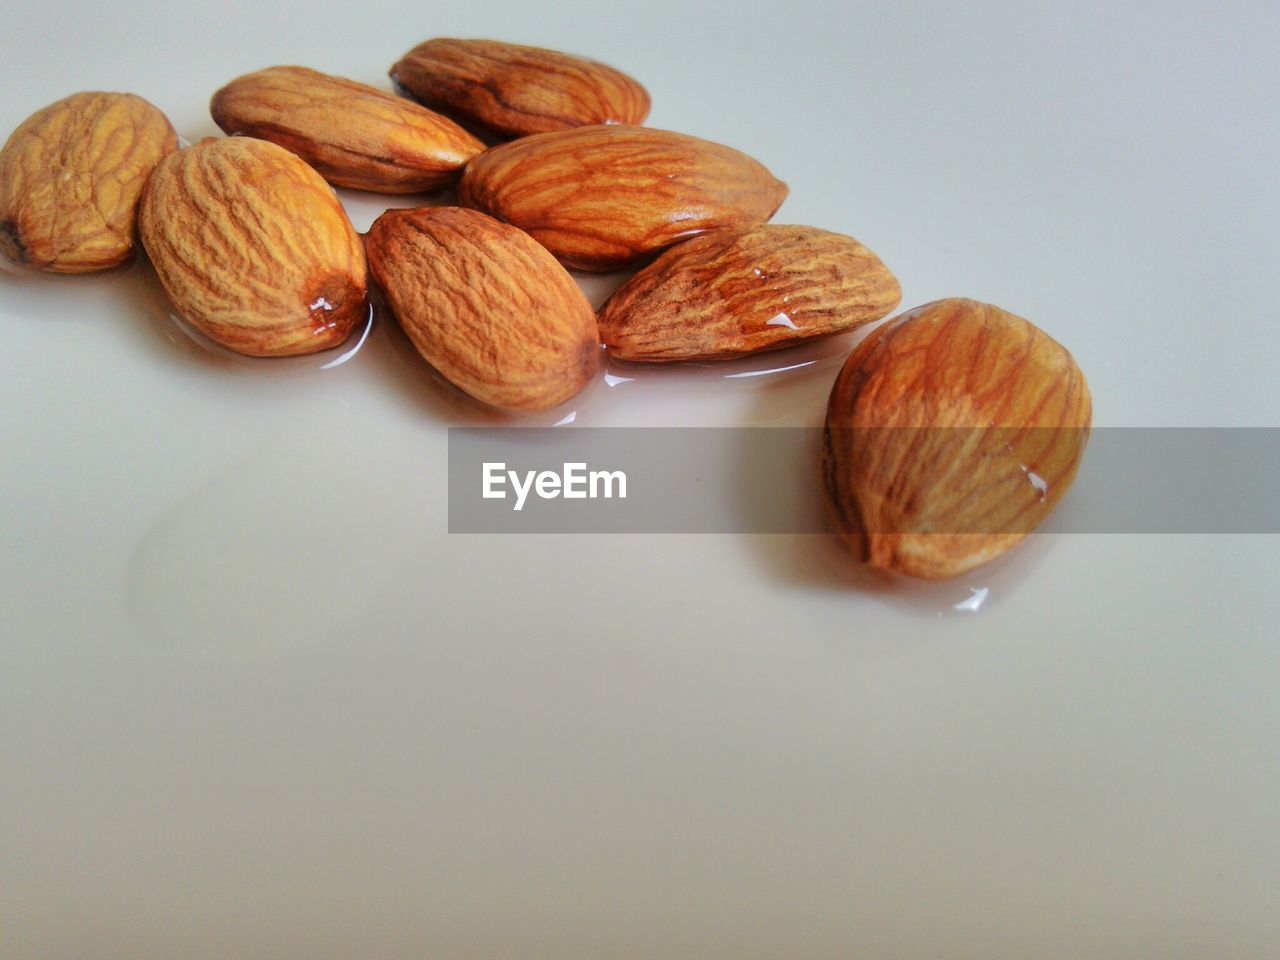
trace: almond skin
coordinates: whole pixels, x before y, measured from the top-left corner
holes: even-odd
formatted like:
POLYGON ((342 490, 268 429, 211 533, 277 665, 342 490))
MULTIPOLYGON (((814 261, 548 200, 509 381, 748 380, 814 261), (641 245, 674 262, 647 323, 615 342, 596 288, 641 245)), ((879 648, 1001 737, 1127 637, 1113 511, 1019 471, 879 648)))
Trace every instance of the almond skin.
POLYGON ((375 221, 365 239, 372 273, 387 305, 422 356, 450 382, 484 403, 511 410, 536 411, 553 407, 579 392, 597 374, 600 352, 593 310, 573 278, 543 247, 519 230, 473 210, 453 207, 388 210, 375 221))
POLYGON ((505 139, 593 124, 640 124, 647 116, 651 101, 645 88, 626 74, 599 62, 545 49, 490 40, 438 38, 417 45, 389 70, 391 78, 420 101, 494 136, 505 139))
POLYGON ((145 184, 155 166, 178 146, 175 132, 164 114, 144 99, 128 93, 86 92, 71 95, 33 114, 14 131, 0 152, 0 251, 14 262, 33 269, 64 273, 82 273, 108 269, 130 260, 134 256, 137 208, 145 184))
POLYGON ((859 559, 874 567, 918 577, 941 578, 960 574, 990 560, 1019 541, 1050 513, 1074 479, 1090 431, 1091 402, 1086 380, 1068 351, 1028 321, 994 306, 965 299, 948 299, 922 306, 885 324, 859 345, 841 370, 830 396, 824 435, 823 473, 827 497, 835 527, 859 559))
POLYGON ((310 166, 280 146, 260 140, 238 137, 204 140, 167 158, 155 171, 144 194, 139 219, 141 238, 165 289, 181 315, 212 340, 236 352, 254 356, 282 356, 312 353, 341 344, 367 315, 367 269, 362 243, 331 187, 310 166))
POLYGON ((304 159, 333 185, 392 194, 429 191, 454 183, 466 163, 485 148, 481 142, 451 120, 410 101, 357 82, 296 66, 279 66, 238 77, 215 93, 209 106, 214 120, 227 134, 241 134, 277 143, 304 159))
POLYGON ((788 188, 757 161, 730 147, 678 133, 637 126, 588 126, 526 137, 488 150, 469 164, 459 186, 459 201, 522 228, 566 264, 583 270, 604 271, 616 269, 709 229, 742 229, 767 221, 786 197, 788 188))
POLYGON ((765 225, 745 230, 709 232, 675 245, 624 283, 599 312, 598 321, 602 339, 612 357, 624 360, 655 362, 726 359, 779 348, 852 329, 886 316, 899 303, 901 292, 897 279, 873 253, 851 237, 807 226, 765 225))

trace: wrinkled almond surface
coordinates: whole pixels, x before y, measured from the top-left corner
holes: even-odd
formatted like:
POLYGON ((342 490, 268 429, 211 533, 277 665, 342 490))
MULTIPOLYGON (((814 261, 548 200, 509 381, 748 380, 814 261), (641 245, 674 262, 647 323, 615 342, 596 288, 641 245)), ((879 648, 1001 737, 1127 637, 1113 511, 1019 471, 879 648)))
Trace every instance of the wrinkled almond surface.
POLYGON ((306 160, 331 183, 341 186, 386 193, 411 193, 434 189, 454 182, 466 162, 485 148, 482 143, 451 120, 419 105, 360 83, 294 65, 269 68, 237 78, 213 95, 210 110, 216 124, 229 134, 242 134, 277 143, 306 160))
POLYGON ((162 158, 177 148, 176 134, 166 117, 146 100, 128 93, 87 92, 74 94, 35 113, 15 130, 0 152, 0 252, 18 264, 50 272, 77 273, 107 269, 129 260, 134 253, 137 206, 148 177, 162 158))
POLYGON ((805 226, 765 225, 738 231, 712 231, 675 245, 624 283, 600 311, 598 319, 601 336, 611 355, 619 359, 650 362, 730 358, 773 349, 849 330, 886 316, 897 304, 902 293, 896 279, 875 254, 849 236, 805 226))
POLYGON ((965 299, 949 299, 923 306, 886 323, 860 344, 841 370, 830 396, 824 438, 824 482, 835 526, 860 559, 876 567, 920 577, 937 578, 960 574, 1006 551, 1047 516, 1073 481, 1089 432, 1092 405, 1085 379, 1069 352, 1034 325, 997 307, 965 299))
POLYGON ((488 150, 468 165, 459 188, 459 201, 526 230, 565 264, 587 270, 613 270, 709 229, 752 227, 769 219, 787 195, 787 187, 757 161, 730 147, 682 134, 643 127, 610 125, 584 127, 526 137, 488 150))
POLYGON ((640 124, 647 116, 651 100, 643 86, 622 72, 595 61, 540 48, 480 39, 437 38, 424 42, 407 53, 389 72, 394 81, 422 102, 494 135, 509 138, 585 125, 609 123, 640 124))
POLYGON ((371 270, 389 308, 422 356, 453 384, 485 403, 502 408, 533 411, 552 407, 579 392, 594 377, 601 359, 593 310, 575 281, 547 251, 522 232, 474 210, 444 207, 389 210, 376 220, 366 238, 371 270))
POLYGON ((366 263, 361 241, 331 187, 306 163, 280 146, 257 139, 237 137, 202 141, 167 158, 154 172, 143 198, 139 220, 141 239, 165 288, 180 314, 209 338, 237 352, 257 356, 279 356, 310 353, 339 345, 367 315, 366 263))

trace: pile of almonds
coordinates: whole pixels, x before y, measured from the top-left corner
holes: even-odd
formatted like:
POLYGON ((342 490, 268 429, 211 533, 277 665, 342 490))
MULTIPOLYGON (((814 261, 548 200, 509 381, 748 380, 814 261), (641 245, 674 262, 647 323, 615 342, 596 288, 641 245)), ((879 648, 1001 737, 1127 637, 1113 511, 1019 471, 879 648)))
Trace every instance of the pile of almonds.
MULTIPOLYGON (((209 338, 233 351, 263 357, 305 354, 336 347, 369 315, 370 274, 386 305, 427 363, 474 398, 500 408, 533 412, 563 403, 594 379, 603 347, 619 360, 652 363, 735 358, 852 330, 888 316, 900 301, 899 282, 874 253, 850 237, 813 227, 767 224, 789 191, 765 166, 735 149, 688 135, 644 127, 650 96, 634 78, 601 63, 548 50, 486 40, 433 39, 411 49, 389 72, 406 97, 302 67, 273 67, 236 78, 213 95, 210 113, 228 138, 209 138, 183 149, 164 114, 133 94, 78 93, 36 112, 13 133, 0 153, 0 253, 29 268, 70 274, 107 269, 131 260, 138 236, 178 312, 209 338), (393 194, 455 189, 459 205, 387 210, 361 238, 330 185, 393 194), (567 270, 609 271, 642 265, 596 314, 567 270)), ((823 477, 834 525, 862 561, 920 577, 949 577, 993 558, 1042 521, 1071 483, 1088 437, 1091 414, 1088 388, 1069 352, 1029 322, 990 305, 954 298, 912 310, 875 330, 848 358, 831 393, 824 435, 823 477)))

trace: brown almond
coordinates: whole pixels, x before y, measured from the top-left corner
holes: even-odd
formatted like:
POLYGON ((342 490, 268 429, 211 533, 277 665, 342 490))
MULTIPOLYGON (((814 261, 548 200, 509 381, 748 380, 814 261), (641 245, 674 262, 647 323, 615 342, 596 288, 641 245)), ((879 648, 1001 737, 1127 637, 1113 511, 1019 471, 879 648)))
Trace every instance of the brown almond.
POLYGON ((546 250, 521 231, 473 210, 444 207, 388 210, 375 221, 365 239, 371 270, 388 306, 421 355, 448 380, 482 402, 506 409, 535 411, 550 408, 579 392, 596 375, 601 355, 592 308, 574 280, 546 250))
POLYGON ((295 66, 278 66, 241 76, 214 93, 210 108, 214 120, 227 134, 241 134, 273 142, 300 156, 333 185, 393 194, 428 191, 454 183, 466 163, 485 148, 481 142, 451 120, 411 101, 354 81, 295 66))
POLYGON ((481 39, 435 38, 413 48, 389 70, 394 81, 425 104, 497 137, 510 138, 579 126, 605 123, 640 124, 648 114, 651 99, 642 85, 624 73, 599 62, 546 49, 481 39))
POLYGON ((830 396, 824 435, 824 483, 835 526, 859 559, 875 567, 919 577, 936 578, 958 575, 994 558, 1020 540, 1047 516, 1072 484, 1086 444, 1091 421, 1091 399, 1085 379, 1069 352, 1030 322, 994 306, 965 299, 947 299, 920 307, 884 324, 859 345, 841 370, 830 396))
POLYGON ((331 187, 306 163, 280 146, 261 140, 237 137, 205 140, 170 156, 156 169, 144 194, 138 221, 142 240, 162 283, 180 314, 209 338, 234 351, 255 356, 280 356, 311 353, 341 344, 368 314, 366 263, 361 241, 331 187))
POLYGON ((0 151, 0 250, 12 261, 31 268, 53 272, 78 273, 108 269, 130 260, 134 256, 137 208, 146 181, 159 161, 177 148, 177 136, 164 114, 141 97, 126 93, 88 92, 74 94, 36 112, 16 129, 0 151))
POLYGON ((850 330, 888 315, 901 299, 899 282, 877 256, 853 238, 809 226, 763 225, 745 230, 707 232, 667 250, 623 284, 598 314, 601 337, 611 356, 623 360, 655 362, 726 359, 779 348, 850 330))
POLYGON ((460 201, 525 230, 569 266, 596 271, 614 270, 707 230, 745 228, 767 221, 786 197, 788 188, 760 163, 730 147, 678 133, 637 126, 588 126, 526 137, 488 150, 469 164, 459 186, 460 201))

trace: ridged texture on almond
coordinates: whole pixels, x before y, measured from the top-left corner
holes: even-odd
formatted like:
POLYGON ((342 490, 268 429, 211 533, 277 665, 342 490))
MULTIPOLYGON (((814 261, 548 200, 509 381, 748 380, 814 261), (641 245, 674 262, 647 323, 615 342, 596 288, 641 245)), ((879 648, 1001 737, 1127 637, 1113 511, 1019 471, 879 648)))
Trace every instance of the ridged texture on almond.
POLYGON ((454 122, 420 105, 360 83, 294 65, 269 68, 237 78, 213 95, 210 110, 216 124, 229 134, 242 134, 280 144, 308 162, 331 183, 346 187, 395 194, 432 190, 455 182, 466 162, 483 150, 485 145, 454 122))
POLYGON ((159 161, 178 147, 175 132, 164 114, 146 100, 128 93, 87 92, 74 94, 35 113, 16 129, 0 152, 0 251, 15 262, 34 269, 65 273, 83 273, 111 268, 132 258, 135 251, 135 231, 138 203, 148 177, 159 161))
POLYGON ((235 351, 253 356, 281 356, 311 353, 341 344, 367 315, 367 271, 362 243, 331 187, 310 166, 280 146, 260 140, 238 137, 204 140, 166 159, 155 171, 144 194, 139 221, 141 237, 160 279, 180 314, 212 340, 235 351))
POLYGON ((678 244, 626 281, 597 315, 601 336, 611 355, 624 360, 656 362, 731 358, 784 347, 852 329, 886 316, 898 303, 902 292, 896 279, 875 254, 849 236, 805 226, 764 225, 742 231, 713 231, 678 244))
POLYGON ((435 38, 414 47, 389 72, 394 81, 422 102, 492 134, 508 138, 586 125, 609 123, 639 124, 646 118, 651 103, 646 89, 623 72, 595 61, 540 48, 480 39, 435 38))
POLYGON ((856 349, 838 376, 829 400, 824 440, 824 482, 835 525, 859 557, 873 566, 918 577, 941 578, 962 573, 1006 551, 1047 516, 1073 481, 1089 432, 1092 405, 1085 378, 1067 350, 1031 323, 997 307, 965 299, 948 299, 920 307, 882 326, 856 349))
POLYGON ((596 374, 601 356, 593 311, 576 282, 556 260, 523 232, 475 211, 461 208, 429 207, 387 211, 375 221, 366 238, 371 271, 391 311, 423 357, 453 384, 483 402, 501 408, 532 411, 550 408, 579 392, 596 374))
POLYGON ((526 230, 566 264, 586 270, 613 270, 709 229, 740 229, 768 221, 787 195, 787 187, 757 161, 729 147, 683 134, 637 126, 591 126, 527 137, 486 151, 468 165, 459 188, 460 201, 526 230))

